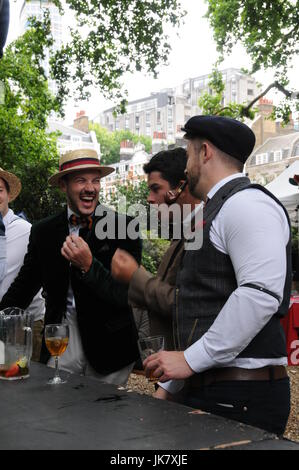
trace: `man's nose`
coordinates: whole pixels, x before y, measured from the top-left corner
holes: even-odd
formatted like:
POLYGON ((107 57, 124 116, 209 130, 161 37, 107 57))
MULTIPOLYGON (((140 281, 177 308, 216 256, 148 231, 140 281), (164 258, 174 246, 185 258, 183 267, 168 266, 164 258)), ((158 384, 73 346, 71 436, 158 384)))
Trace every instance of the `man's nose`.
POLYGON ((92 182, 86 182, 85 185, 84 189, 86 190, 84 191, 91 192, 95 192, 95 187, 92 182))
POLYGON ((153 195, 150 193, 147 198, 147 202, 150 204, 154 204, 155 203, 155 199, 153 195))

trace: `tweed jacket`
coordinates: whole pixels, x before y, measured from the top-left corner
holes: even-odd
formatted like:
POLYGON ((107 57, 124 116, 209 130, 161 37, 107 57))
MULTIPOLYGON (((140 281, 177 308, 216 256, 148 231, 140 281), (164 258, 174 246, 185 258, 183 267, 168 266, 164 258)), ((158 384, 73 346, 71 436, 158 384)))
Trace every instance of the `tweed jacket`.
MULTIPOLYGON (((102 217, 94 217, 93 226, 86 239, 93 256, 92 266, 87 273, 83 274, 69 263, 61 254, 61 248, 69 232, 66 208, 62 213, 42 220, 33 225, 30 236, 28 250, 22 267, 16 279, 3 298, 0 304, 0 309, 10 306, 15 306, 25 309, 31 303, 32 299, 42 286, 46 299, 45 324, 61 322, 66 311, 68 287, 71 282, 76 304, 77 317, 83 348, 88 361, 99 374, 109 374, 138 359, 137 334, 131 309, 128 304, 128 298, 127 287, 114 280, 110 273, 111 260, 117 248, 123 248, 133 255, 139 264, 142 248, 140 239, 132 240, 128 238, 120 240, 108 238, 101 240, 96 237, 96 226, 102 217)), ((43 341, 41 356, 41 362, 47 363, 49 355, 43 341)), ((115 212, 115 222, 116 228, 120 216, 115 212)), ((130 219, 125 218, 127 225, 130 219)))
POLYGON ((142 267, 135 271, 129 286, 129 302, 132 306, 145 307, 148 311, 150 327, 150 334, 153 335, 159 334, 164 335, 166 344, 165 349, 170 350, 174 349, 172 318, 172 313, 174 301, 176 277, 180 264, 184 249, 184 240, 173 240, 160 263, 156 277, 153 276, 142 267))

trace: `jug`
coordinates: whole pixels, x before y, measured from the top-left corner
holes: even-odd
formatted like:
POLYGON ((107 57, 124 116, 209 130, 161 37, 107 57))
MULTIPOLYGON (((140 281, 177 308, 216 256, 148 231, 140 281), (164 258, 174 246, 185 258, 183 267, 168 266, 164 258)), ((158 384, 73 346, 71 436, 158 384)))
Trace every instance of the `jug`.
POLYGON ((34 315, 15 307, 9 307, 0 312, 0 379, 5 380, 16 380, 30 377, 29 376, 30 361, 32 353, 32 334, 34 315))

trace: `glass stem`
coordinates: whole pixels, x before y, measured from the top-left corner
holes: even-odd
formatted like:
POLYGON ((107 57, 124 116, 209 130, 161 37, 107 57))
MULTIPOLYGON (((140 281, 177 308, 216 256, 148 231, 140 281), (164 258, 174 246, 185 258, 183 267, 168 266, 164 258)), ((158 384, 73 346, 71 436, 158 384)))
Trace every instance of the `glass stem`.
POLYGON ((55 356, 55 376, 53 377, 58 378, 59 378, 59 373, 58 360, 58 356, 55 356))

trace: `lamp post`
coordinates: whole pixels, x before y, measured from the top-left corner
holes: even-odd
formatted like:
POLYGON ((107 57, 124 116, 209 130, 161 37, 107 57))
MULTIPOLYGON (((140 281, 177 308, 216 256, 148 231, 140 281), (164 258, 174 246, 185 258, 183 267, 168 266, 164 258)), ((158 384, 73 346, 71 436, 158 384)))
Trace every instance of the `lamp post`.
POLYGON ((0 58, 2 58, 3 54, 3 50, 7 37, 9 25, 9 15, 10 9, 9 0, 0 0, 0 58))

